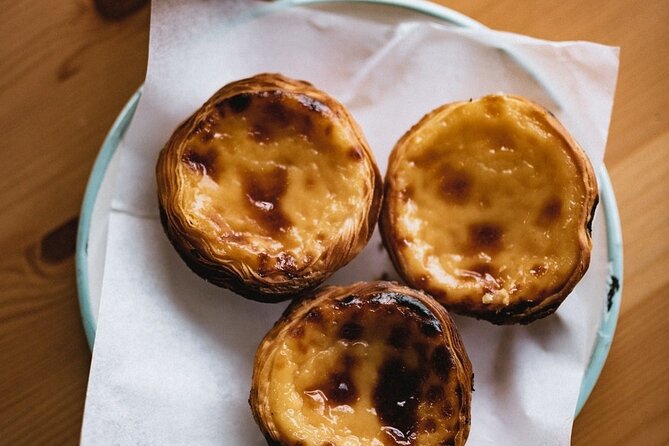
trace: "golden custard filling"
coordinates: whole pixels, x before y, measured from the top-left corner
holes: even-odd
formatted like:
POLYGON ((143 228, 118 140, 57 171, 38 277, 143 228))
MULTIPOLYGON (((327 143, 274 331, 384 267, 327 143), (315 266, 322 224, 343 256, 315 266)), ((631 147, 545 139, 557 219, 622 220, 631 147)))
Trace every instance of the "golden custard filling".
POLYGON ((193 123, 190 132, 183 142, 178 174, 181 183, 179 200, 182 211, 189 224, 206 239, 215 256, 232 259, 259 273, 275 268, 298 271, 319 260, 327 247, 354 232, 366 207, 373 187, 374 171, 369 162, 364 162, 363 148, 350 142, 358 140, 327 105, 304 94, 275 91, 261 91, 256 93, 240 93, 213 105, 193 123))
POLYGON ((355 297, 343 302, 330 302, 312 309, 284 330, 285 335, 278 339, 270 361, 268 403, 274 426, 283 444, 308 446, 425 445, 457 444, 450 443, 462 428, 460 413, 463 405, 461 383, 456 379, 455 364, 457 360, 442 344, 443 336, 441 324, 421 304, 400 298, 389 293, 379 295, 367 302, 355 297))
POLYGON ((379 214, 382 194, 382 180, 371 151, 360 128, 345 107, 332 97, 307 82, 288 78, 276 73, 262 73, 223 86, 175 130, 158 157, 156 171, 161 222, 170 241, 189 268, 205 280, 251 299, 266 302, 285 300, 316 286, 355 257, 364 247, 371 236, 379 214))
POLYGON ((538 299, 553 294, 567 282, 579 265, 585 237, 584 212, 589 199, 582 172, 567 141, 536 109, 513 97, 488 96, 478 100, 445 108, 414 129, 393 161, 393 187, 399 198, 393 202, 394 210, 393 220, 395 235, 401 242, 398 252, 401 261, 416 279, 417 284, 457 307, 458 303, 502 307, 518 301, 538 299))

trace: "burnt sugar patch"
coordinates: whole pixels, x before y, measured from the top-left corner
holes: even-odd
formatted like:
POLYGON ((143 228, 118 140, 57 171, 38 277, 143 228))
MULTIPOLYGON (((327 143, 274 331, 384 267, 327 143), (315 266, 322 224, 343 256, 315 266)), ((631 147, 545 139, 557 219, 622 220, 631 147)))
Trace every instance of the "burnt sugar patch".
POLYGON ((445 166, 440 169, 439 173, 438 186, 441 198, 445 201, 453 204, 462 205, 468 202, 472 193, 472 180, 470 175, 463 171, 454 169, 448 166, 445 166))
POLYGON ((280 232, 284 232, 292 225, 288 217, 281 208, 281 201, 287 189, 288 183, 288 173, 286 169, 282 167, 277 167, 266 173, 254 172, 247 172, 242 178, 243 192, 246 198, 249 211, 255 218, 263 229, 270 235, 276 235, 280 232))
POLYGON ((340 330, 339 334, 340 338, 350 341, 355 341, 361 339, 364 331, 363 327, 361 325, 354 322, 348 322, 343 324, 340 330))
POLYGON ((435 348, 432 353, 430 359, 430 363, 435 374, 440 378, 447 381, 450 375, 451 371, 454 367, 453 359, 447 349, 443 345, 435 348))
POLYGON ((201 151, 191 147, 186 149, 181 159, 183 163, 193 171, 197 172, 202 175, 208 175, 213 177, 216 173, 216 162, 218 155, 217 151, 214 148, 201 151))
POLYGON ((420 388, 424 378, 425 370, 418 368, 412 368, 400 358, 391 358, 384 362, 379 369, 377 385, 374 390, 373 396, 377 413, 385 428, 384 432, 399 444, 414 444, 417 436, 417 411, 420 400, 420 388))
POLYGON ((356 358, 348 354, 345 354, 338 359, 336 369, 328 373, 324 380, 309 388, 304 392, 306 396, 313 400, 318 400, 331 406, 350 405, 354 404, 360 397, 357 385, 353 379, 352 373, 354 369, 358 364, 356 358))
POLYGON ((217 104, 216 108, 221 112, 226 106, 231 111, 236 114, 241 113, 248 109, 251 104, 252 100, 252 95, 249 93, 241 93, 226 99, 226 100, 221 103, 217 104))
POLYGON ((470 253, 487 252, 493 253, 501 250, 503 246, 503 236, 504 232, 502 227, 498 224, 487 222, 470 224, 468 228, 468 250, 470 253))

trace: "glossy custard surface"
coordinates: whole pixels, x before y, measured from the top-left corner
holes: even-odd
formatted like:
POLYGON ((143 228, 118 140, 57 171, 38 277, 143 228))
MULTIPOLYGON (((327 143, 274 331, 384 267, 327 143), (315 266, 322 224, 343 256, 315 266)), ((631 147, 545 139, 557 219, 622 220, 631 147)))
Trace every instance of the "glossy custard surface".
POLYGON ((356 224, 352 215, 359 214, 371 187, 369 167, 362 162, 362 149, 351 145, 347 129, 340 126, 327 106, 304 95, 286 96, 279 93, 268 92, 255 95, 243 94, 232 97, 216 105, 208 114, 215 119, 199 121, 184 143, 184 150, 179 168, 184 184, 181 198, 187 217, 193 226, 221 243, 212 243, 212 250, 239 259, 251 268, 263 270, 261 253, 298 270, 319 258, 332 237, 340 237, 341 227, 351 232, 356 224))
POLYGON ((415 283, 456 310, 460 307, 492 309, 543 298, 559 291, 580 265, 584 245, 589 244, 586 234, 584 213, 589 214, 589 193, 583 180, 584 174, 567 140, 547 120, 545 115, 523 101, 507 96, 488 96, 475 101, 461 103, 436 111, 413 129, 391 162, 392 176, 391 204, 394 234, 398 241, 397 255, 405 270, 411 271, 415 283))
POLYGON ((380 206, 381 179, 372 154, 359 128, 345 108, 333 98, 304 81, 293 80, 277 74, 262 74, 224 86, 175 131, 158 160, 157 173, 164 226, 183 257, 196 272, 218 284, 235 289, 252 297, 273 300, 315 285, 347 262, 364 247, 373 230, 380 206))
POLYGON ((303 314, 286 330, 273 355, 269 385, 269 410, 273 414, 276 428, 286 444, 322 445, 435 445, 448 444, 462 428, 461 410, 463 389, 457 378, 456 362, 461 360, 442 344, 447 336, 439 322, 424 305, 410 297, 394 293, 381 293, 369 298, 361 298, 354 295, 340 301, 327 301, 303 314))

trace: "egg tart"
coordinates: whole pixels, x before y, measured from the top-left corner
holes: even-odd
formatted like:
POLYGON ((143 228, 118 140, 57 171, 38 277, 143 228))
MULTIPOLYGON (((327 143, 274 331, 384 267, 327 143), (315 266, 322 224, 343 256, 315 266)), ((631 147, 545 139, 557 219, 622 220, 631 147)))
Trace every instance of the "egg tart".
POLYGON ((362 282, 343 287, 332 286, 294 301, 262 341, 257 351, 249 401, 255 418, 270 445, 334 446, 357 445, 364 446, 381 445, 464 445, 469 432, 473 377, 471 365, 455 325, 443 307, 428 295, 392 282, 362 282))
POLYGON ((189 267, 206 280, 251 299, 272 302, 286 299, 318 285, 362 250, 371 236, 378 217, 382 192, 382 180, 371 151, 361 130, 344 106, 307 82, 290 79, 278 74, 260 74, 224 86, 177 128, 161 152, 156 167, 161 220, 169 239, 189 267))
POLYGON ((598 199, 596 178, 587 156, 567 131, 550 112, 522 97, 506 95, 491 95, 475 100, 447 104, 427 114, 400 139, 392 151, 386 176, 385 195, 380 225, 384 242, 399 273, 407 283, 432 295, 449 310, 500 324, 528 323, 553 313, 585 274, 591 255, 591 223, 598 199))

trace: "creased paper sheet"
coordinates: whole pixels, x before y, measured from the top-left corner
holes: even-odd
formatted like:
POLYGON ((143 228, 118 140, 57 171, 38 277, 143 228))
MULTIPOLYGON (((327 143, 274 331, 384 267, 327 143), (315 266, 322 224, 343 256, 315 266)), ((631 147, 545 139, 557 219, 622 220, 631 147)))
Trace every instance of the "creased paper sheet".
MULTIPOLYGON (((618 49, 583 42, 553 43, 482 29, 460 29, 420 14, 386 6, 341 4, 284 8, 252 2, 153 1, 148 74, 137 113, 119 149, 120 166, 110 222, 102 299, 82 433, 83 444, 204 445, 264 446, 247 404, 254 351, 260 340, 286 306, 253 303, 203 281, 188 270, 164 236, 157 215, 154 169, 157 154, 173 129, 223 84, 261 72, 277 72, 309 81, 343 101, 363 128, 383 172, 393 143, 425 113, 446 102, 497 92, 521 94, 553 110, 586 150, 596 166, 602 163, 618 66, 618 49), (257 7, 271 9, 259 14, 257 7)), ((555 315, 526 326, 499 327, 467 318, 455 317, 476 373, 470 445, 569 445, 575 405, 605 301, 607 273, 605 224, 599 211, 594 226, 594 251, 589 272, 555 315)), ((376 233, 363 253, 328 282, 337 283, 377 279, 385 273, 397 278, 376 233)))

